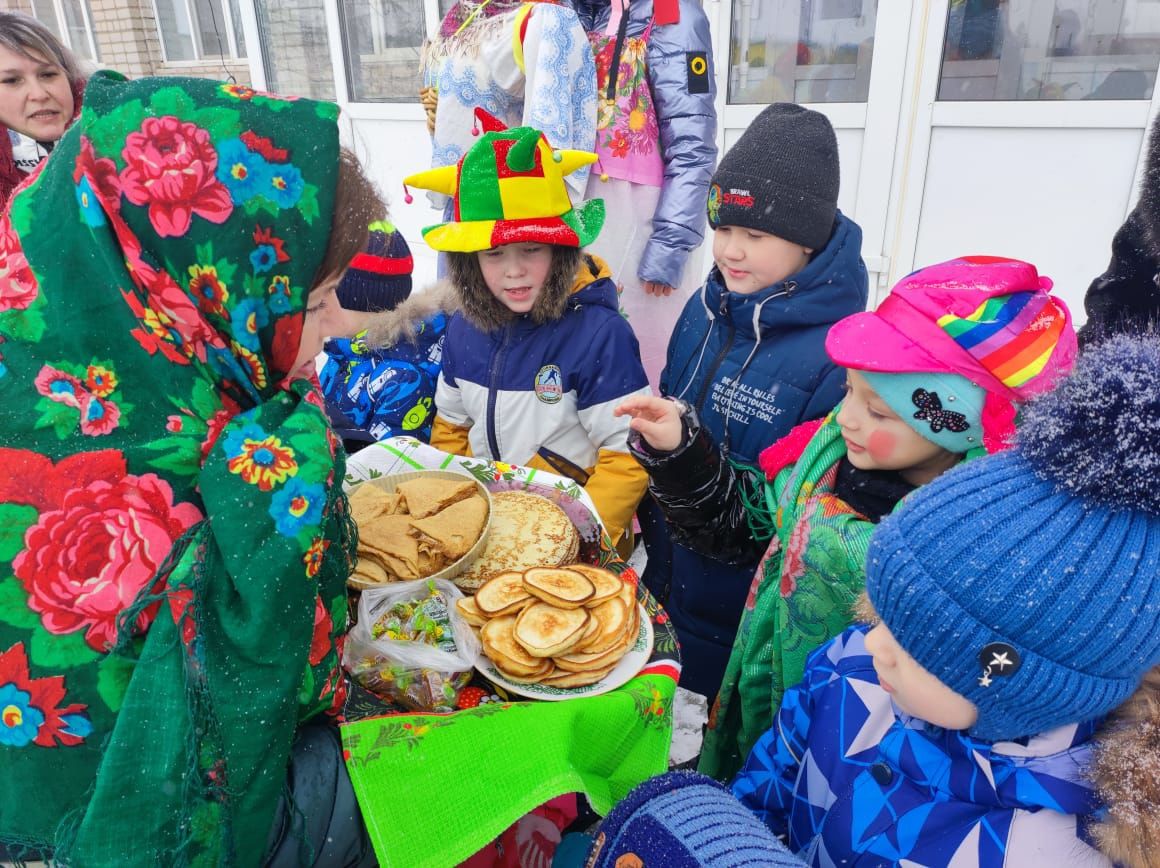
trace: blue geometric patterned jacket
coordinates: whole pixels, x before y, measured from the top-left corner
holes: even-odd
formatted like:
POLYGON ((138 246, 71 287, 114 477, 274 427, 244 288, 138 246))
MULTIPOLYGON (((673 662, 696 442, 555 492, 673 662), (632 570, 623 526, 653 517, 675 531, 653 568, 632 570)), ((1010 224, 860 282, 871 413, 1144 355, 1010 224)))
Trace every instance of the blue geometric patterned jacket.
POLYGON ((878 682, 863 641, 867 628, 856 625, 817 650, 810 658, 802 683, 785 694, 775 725, 758 742, 732 786, 733 793, 809 864, 820 866, 918 865, 927 866, 1110 866, 1087 838, 1087 825, 1099 807, 1093 788, 1081 775, 1091 760, 1092 737, 1100 721, 1065 726, 1013 742, 991 743, 973 739, 964 732, 940 729, 899 712, 878 682))

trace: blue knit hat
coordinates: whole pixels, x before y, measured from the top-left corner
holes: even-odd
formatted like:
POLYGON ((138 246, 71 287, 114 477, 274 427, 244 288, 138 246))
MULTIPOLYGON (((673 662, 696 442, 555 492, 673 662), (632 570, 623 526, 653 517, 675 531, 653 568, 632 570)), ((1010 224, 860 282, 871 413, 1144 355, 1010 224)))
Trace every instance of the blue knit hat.
POLYGON ((1015 449, 963 464, 920 489, 877 527, 867 557, 867 591, 878 613, 907 653, 946 685, 975 704, 980 715, 970 734, 989 741, 1009 740, 1104 715, 1123 702, 1160 658, 1160 403, 1160 340, 1128 337, 1110 340, 1082 356, 1073 374, 1050 393, 1028 404, 1015 449))
POLYGON ((774 835, 717 782, 703 775, 688 771, 675 771, 650 779, 629 793, 609 814, 601 824, 586 863, 586 868, 769 868, 799 868, 805 863, 793 856, 774 835))
POLYGON ((350 264, 337 288, 337 296, 342 307, 348 310, 363 312, 375 312, 391 310, 408 298, 412 290, 413 259, 406 241, 393 225, 385 221, 379 221, 369 225, 369 238, 366 251, 358 253, 350 264))
POLYGON ((964 453, 983 446, 983 415, 988 392, 960 375, 945 373, 888 373, 861 371, 869 386, 903 421, 921 436, 941 447, 955 453, 964 453))

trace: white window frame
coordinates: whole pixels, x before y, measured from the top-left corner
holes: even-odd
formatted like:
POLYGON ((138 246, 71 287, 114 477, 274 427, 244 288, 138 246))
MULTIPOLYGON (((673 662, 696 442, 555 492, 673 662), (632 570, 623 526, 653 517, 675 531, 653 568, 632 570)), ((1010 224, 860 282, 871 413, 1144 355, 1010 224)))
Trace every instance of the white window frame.
MULTIPOLYGON (((72 36, 67 21, 62 0, 51 0, 60 32, 58 36, 67 47, 75 52, 77 48, 73 43, 72 36)), ((99 62, 99 57, 89 7, 87 0, 79 0, 79 4, 85 29, 86 40, 88 44, 90 55, 94 60, 99 62)))
MULTIPOLYGON (((161 32, 158 0, 152 0, 152 4, 163 61, 167 63, 201 63, 205 61, 218 59, 221 55, 205 53, 204 46, 200 45, 200 23, 192 0, 172 0, 178 15, 184 13, 186 21, 189 25, 194 56, 194 60, 169 60, 164 34, 161 32)), ((228 54, 224 59, 231 60, 248 60, 240 55, 235 37, 234 24, 229 0, 209 0, 219 3, 223 16, 222 27, 225 32, 228 54)), ((251 0, 242 0, 238 7, 242 9, 243 30, 249 47, 251 35, 244 23, 248 17, 245 7, 250 6, 251 16, 253 12, 251 0)), ((55 4, 61 0, 53 0, 55 4)))

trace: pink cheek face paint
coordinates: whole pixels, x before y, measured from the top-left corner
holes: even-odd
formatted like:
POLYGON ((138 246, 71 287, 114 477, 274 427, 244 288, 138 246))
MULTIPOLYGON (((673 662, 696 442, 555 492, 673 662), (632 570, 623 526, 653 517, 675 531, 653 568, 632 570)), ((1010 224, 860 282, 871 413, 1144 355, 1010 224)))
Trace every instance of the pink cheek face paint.
POLYGON ((892 455, 897 445, 896 435, 883 431, 874 431, 868 439, 867 448, 874 462, 886 463, 892 455))

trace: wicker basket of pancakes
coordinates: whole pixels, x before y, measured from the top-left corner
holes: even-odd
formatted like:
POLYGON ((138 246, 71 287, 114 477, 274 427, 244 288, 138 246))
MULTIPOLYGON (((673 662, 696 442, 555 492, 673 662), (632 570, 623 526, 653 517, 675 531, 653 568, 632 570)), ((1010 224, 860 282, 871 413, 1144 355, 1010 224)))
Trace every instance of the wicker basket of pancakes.
POLYGON ((504 571, 487 580, 474 595, 457 601, 456 606, 465 619, 478 630, 484 652, 503 676, 513 682, 538 683, 559 688, 581 687, 597 682, 610 673, 636 641, 639 628, 639 611, 635 597, 635 587, 608 570, 577 562, 566 567, 535 567, 519 571, 504 571))
POLYGON ((417 471, 370 480, 357 486, 349 494, 352 516, 359 528, 358 561, 347 583, 363 590, 392 582, 431 578, 452 578, 471 564, 483 549, 488 533, 491 512, 490 495, 485 487, 470 477, 450 471, 417 471))
POLYGON ((558 566, 575 562, 579 551, 580 537, 576 527, 561 508, 546 497, 527 491, 512 490, 491 493, 490 526, 486 543, 476 559, 452 580, 467 594, 473 593, 494 575, 540 566, 558 566))

